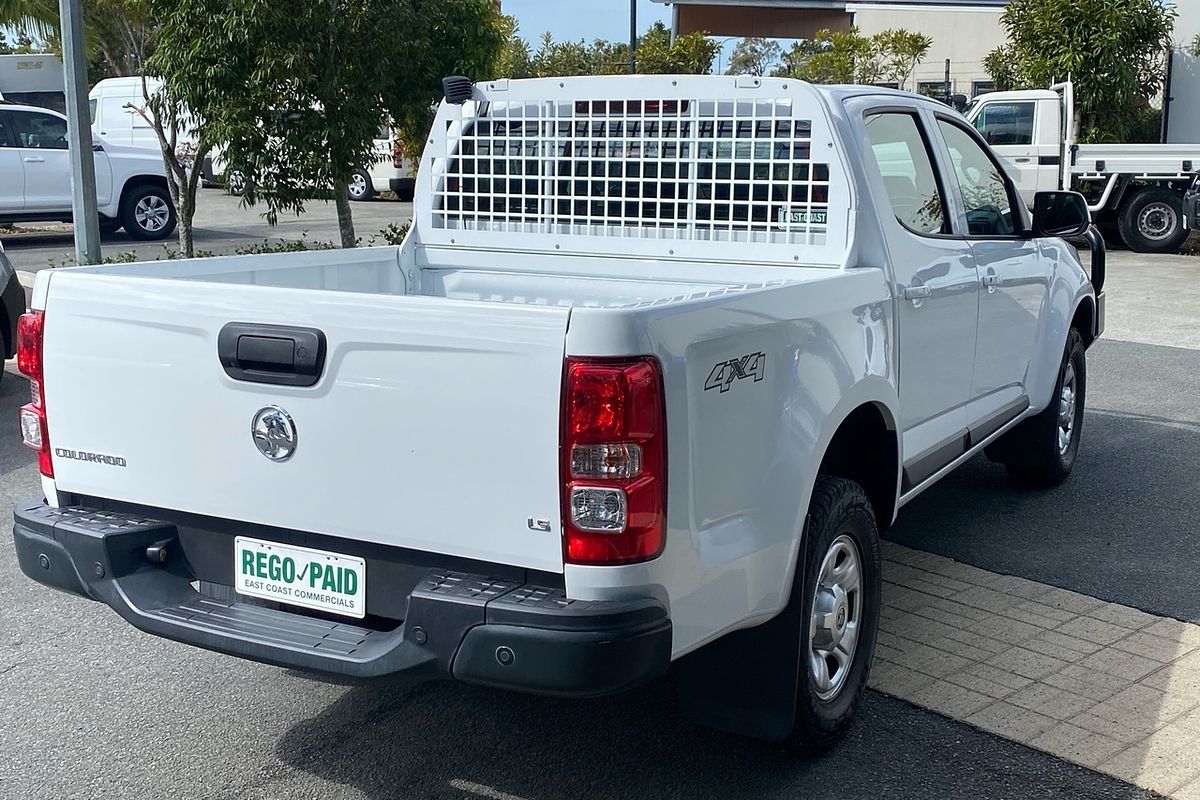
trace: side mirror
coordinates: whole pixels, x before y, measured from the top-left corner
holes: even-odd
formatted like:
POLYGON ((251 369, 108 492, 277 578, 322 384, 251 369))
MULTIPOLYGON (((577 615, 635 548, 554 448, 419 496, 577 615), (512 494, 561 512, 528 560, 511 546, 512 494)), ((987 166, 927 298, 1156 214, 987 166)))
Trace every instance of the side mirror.
POLYGON ((1085 235, 1091 223, 1090 215, 1085 198, 1080 193, 1069 191, 1044 191, 1035 194, 1033 213, 1033 232, 1035 237, 1073 237, 1085 235))

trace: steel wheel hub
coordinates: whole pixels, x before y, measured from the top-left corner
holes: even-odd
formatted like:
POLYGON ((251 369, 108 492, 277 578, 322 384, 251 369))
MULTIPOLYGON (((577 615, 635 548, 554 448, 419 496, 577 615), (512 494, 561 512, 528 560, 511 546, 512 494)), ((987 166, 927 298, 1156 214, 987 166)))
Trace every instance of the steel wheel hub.
POLYGON ((822 561, 813 600, 810 623, 808 657, 810 675, 818 697, 826 702, 835 698, 844 686, 853 663, 858 642, 863 608, 861 558, 856 544, 848 534, 842 534, 832 542, 822 561))
POLYGON ((1169 204, 1160 202, 1147 205, 1140 213, 1138 217, 1138 229, 1146 237, 1153 240, 1165 239, 1174 234, 1179 223, 1176 211, 1169 204))
POLYGON ((156 232, 165 228, 169 221, 170 211, 167 202, 157 195, 149 195, 139 200, 134 209, 135 220, 140 228, 148 232, 156 232))
POLYGON ((1073 363, 1068 360, 1063 379, 1060 397, 1058 420, 1057 441, 1060 455, 1064 455, 1070 447, 1074 434, 1077 397, 1077 379, 1073 363))
POLYGON ((365 195, 366 189, 366 180, 361 174, 356 174, 351 178, 350 193, 356 196, 361 196, 365 195))

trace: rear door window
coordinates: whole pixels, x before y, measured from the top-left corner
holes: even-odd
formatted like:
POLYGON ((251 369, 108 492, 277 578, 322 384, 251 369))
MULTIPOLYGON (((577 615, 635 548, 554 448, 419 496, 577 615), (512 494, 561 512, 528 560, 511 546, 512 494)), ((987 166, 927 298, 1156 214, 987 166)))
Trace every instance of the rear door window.
POLYGON ((933 166, 930 151, 917 119, 913 114, 901 112, 884 112, 866 116, 865 124, 874 157, 882 176, 886 192, 896 218, 902 225, 915 233, 926 235, 949 233, 944 201, 933 166))

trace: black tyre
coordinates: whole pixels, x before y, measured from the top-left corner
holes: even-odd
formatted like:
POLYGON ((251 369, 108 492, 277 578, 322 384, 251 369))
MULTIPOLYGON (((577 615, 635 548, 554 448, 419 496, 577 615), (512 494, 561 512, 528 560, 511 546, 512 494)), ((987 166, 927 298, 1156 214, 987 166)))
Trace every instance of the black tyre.
POLYGON ((1182 196, 1177 192, 1162 187, 1148 187, 1125 199, 1118 217, 1118 226, 1121 237, 1132 251, 1144 253, 1174 253, 1179 251, 1189 234, 1183 222, 1182 196))
POLYGON ((174 206, 165 188, 160 186, 149 184, 140 184, 129 190, 122 201, 119 220, 130 237, 136 240, 161 240, 170 236, 175 229, 177 220, 174 206))
POLYGON ((365 201, 373 199, 376 193, 370 177, 368 173, 362 170, 354 172, 348 185, 348 191, 349 199, 353 201, 365 201))
POLYGON ((803 580, 800 661, 797 685, 795 723, 786 745, 797 753, 810 754, 826 750, 844 734, 858 709, 873 659, 879 622, 881 590, 881 559, 877 526, 870 500, 860 485, 842 478, 820 476, 814 489, 806 526, 803 557, 796 580, 803 580))
POLYGON ((989 459, 1004 464, 1010 475, 1021 484, 1036 487, 1051 487, 1060 484, 1069 476, 1077 456, 1082 432, 1086 393, 1086 356, 1080 333, 1074 327, 1069 332, 1051 402, 1045 410, 1021 423, 986 449, 989 459))

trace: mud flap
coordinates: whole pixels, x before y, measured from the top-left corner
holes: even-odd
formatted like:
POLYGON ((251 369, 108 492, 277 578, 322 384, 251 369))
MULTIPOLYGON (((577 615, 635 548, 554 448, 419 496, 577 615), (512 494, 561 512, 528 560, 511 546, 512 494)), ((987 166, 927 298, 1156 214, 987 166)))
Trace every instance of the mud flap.
POLYGON ((777 616, 759 626, 730 633, 679 660, 675 672, 680 707, 686 716, 695 723, 743 736, 776 741, 784 740, 793 731, 798 687, 802 633, 803 579, 809 541, 807 520, 789 603, 777 616))

